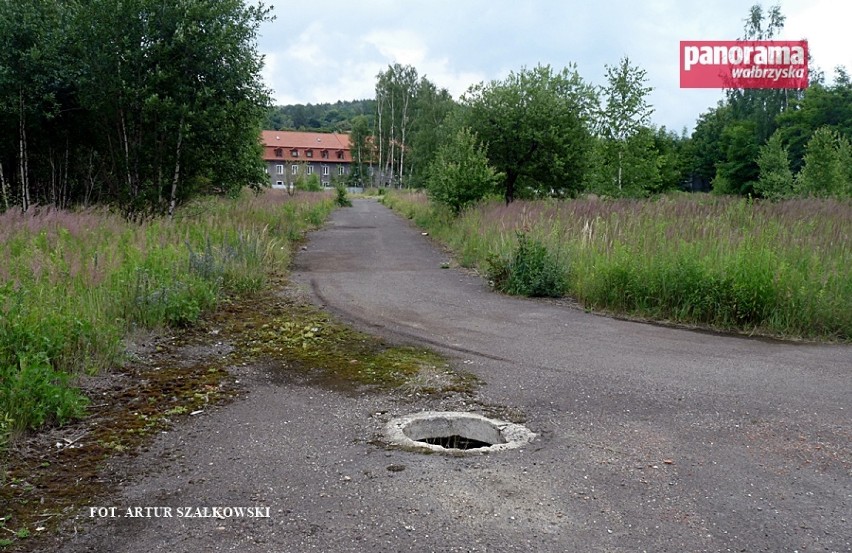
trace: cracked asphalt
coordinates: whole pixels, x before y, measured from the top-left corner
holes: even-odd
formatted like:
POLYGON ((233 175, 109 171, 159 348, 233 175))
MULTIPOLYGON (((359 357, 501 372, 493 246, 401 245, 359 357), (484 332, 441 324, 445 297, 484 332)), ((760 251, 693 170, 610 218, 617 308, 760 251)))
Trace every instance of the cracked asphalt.
POLYGON ((719 335, 613 319, 551 302, 506 297, 490 291, 481 277, 441 266, 449 257, 405 221, 373 200, 356 200, 353 208, 338 210, 323 230, 315 232, 295 262, 293 282, 326 308, 352 324, 395 341, 427 345, 449 356, 457 368, 474 373, 484 382, 474 397, 460 395, 443 398, 323 387, 258 366, 238 369, 249 393, 232 404, 194 418, 158 438, 149 450, 126 462, 128 479, 108 502, 121 513, 131 506, 268 506, 269 518, 92 517, 83 511, 56 550, 69 552, 324 551, 332 552, 685 551, 852 551, 852 346, 794 344, 719 335), (491 455, 459 457, 418 454, 387 448, 377 439, 389 418, 426 409, 450 409, 502 414, 522 421, 540 436, 526 448, 491 455))

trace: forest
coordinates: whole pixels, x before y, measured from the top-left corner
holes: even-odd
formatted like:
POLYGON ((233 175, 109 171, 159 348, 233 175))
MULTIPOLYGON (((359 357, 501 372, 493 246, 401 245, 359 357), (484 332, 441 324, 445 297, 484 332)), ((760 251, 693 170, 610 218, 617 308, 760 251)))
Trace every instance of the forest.
POLYGON ((258 26, 270 16, 268 7, 247 5, 241 0, 178 0, 167 2, 148 0, 83 0, 72 2, 28 1, 0 1, 0 210, 16 206, 25 211, 35 204, 62 207, 98 204, 114 205, 131 218, 173 212, 176 205, 197 194, 233 194, 245 186, 258 187, 266 181, 257 138, 270 100, 260 77, 262 61, 256 49, 258 26))

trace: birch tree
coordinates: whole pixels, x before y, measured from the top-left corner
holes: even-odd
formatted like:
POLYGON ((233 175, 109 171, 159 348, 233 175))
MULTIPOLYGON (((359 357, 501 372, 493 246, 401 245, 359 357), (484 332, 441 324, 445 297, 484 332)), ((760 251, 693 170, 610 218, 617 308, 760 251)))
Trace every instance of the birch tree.
POLYGON ((409 149, 409 132, 412 122, 414 100, 420 80, 416 69, 409 65, 404 66, 397 63, 377 75, 376 93, 377 109, 377 137, 379 144, 379 167, 384 161, 383 180, 401 185, 405 175, 405 166, 406 153, 409 149))
POLYGON ((352 129, 350 134, 350 138, 353 155, 353 169, 350 175, 350 180, 352 184, 358 186, 363 185, 365 178, 365 163, 373 158, 370 151, 369 128, 366 116, 356 116, 352 121, 352 129))
MULTIPOLYGON (((625 56, 616 66, 605 65, 607 84, 600 91, 605 103, 600 112, 600 132, 607 146, 615 151, 616 165, 615 183, 619 192, 623 188, 624 164, 628 149, 632 142, 637 143, 634 139, 642 129, 649 125, 653 109, 646 98, 653 88, 646 86, 648 78, 645 70, 631 64, 629 58, 625 56)), ((641 154, 633 157, 642 158, 641 154)), ((647 145, 647 141, 639 143, 647 145)))

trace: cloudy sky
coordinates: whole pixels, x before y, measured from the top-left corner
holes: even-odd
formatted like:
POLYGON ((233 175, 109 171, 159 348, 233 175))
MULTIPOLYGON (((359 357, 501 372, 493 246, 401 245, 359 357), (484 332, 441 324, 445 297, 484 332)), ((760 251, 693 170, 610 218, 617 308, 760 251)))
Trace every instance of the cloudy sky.
MULTIPOLYGON (((305 0, 280 2, 274 6, 275 21, 262 26, 259 47, 266 60, 264 78, 278 104, 330 102, 374 97, 375 76, 393 62, 411 65, 437 85, 447 89, 457 98, 473 83, 503 78, 511 71, 541 63, 560 68, 574 62, 587 82, 603 84, 605 64, 614 65, 625 55, 648 72, 655 123, 679 131, 684 127, 691 130, 698 115, 723 97, 719 90, 679 89, 679 40, 734 40, 742 35, 743 21, 753 0, 589 0, 422 0, 305 0)), ((852 70, 852 32, 847 28, 852 9, 847 0, 780 0, 782 12, 788 19, 781 39, 807 39, 815 64, 829 76, 838 64, 852 70)), ((764 1, 765 8, 776 3, 764 1)))

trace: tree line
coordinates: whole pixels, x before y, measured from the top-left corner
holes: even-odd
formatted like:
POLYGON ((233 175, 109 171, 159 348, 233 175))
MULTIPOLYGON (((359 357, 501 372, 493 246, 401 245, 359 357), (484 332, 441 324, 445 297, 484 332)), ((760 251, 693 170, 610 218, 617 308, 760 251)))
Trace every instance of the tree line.
POLYGON ((794 196, 823 196, 852 197, 852 84, 843 68, 837 68, 833 84, 827 84, 819 77, 802 94, 786 99, 787 105, 770 111, 766 109, 772 97, 764 91, 756 91, 723 102, 700 117, 690 143, 694 172, 701 178, 710 182, 715 192, 775 199, 794 196), (743 109, 742 102, 752 100, 757 109, 743 109))
POLYGON ((265 179, 258 137, 269 101, 260 77, 261 59, 256 50, 257 27, 270 16, 268 8, 238 0, 79 0, 68 2, 49 0, 2 0, 0 8, 0 209, 19 207, 25 211, 35 204, 64 207, 76 204, 107 203, 119 206, 130 217, 172 212, 177 204, 198 193, 232 193, 246 185, 261 186, 265 179))
MULTIPOLYGON (((510 73, 505 79, 475 84, 457 101, 410 66, 392 65, 376 76, 376 114, 371 128, 363 122, 352 130, 354 141, 372 166, 373 184, 418 187, 426 186, 457 209, 489 191, 499 191, 509 203, 516 198, 551 196, 564 197, 587 193, 614 196, 642 197, 678 188, 774 198, 798 195, 852 196, 852 166, 849 141, 852 136, 852 85, 844 68, 837 68, 832 84, 826 84, 824 75, 812 70, 811 86, 805 90, 727 90, 725 99, 699 118, 693 134, 653 126, 647 73, 626 57, 607 67, 605 85, 594 86, 584 80, 573 65, 560 69, 542 65, 510 73)), ((778 6, 765 10, 757 4, 748 11, 742 40, 773 39, 786 21, 778 6)))
POLYGON ((376 77, 376 115, 371 129, 363 121, 353 128, 353 148, 367 152, 362 163, 372 165, 372 183, 383 186, 434 187, 439 180, 443 185, 466 189, 457 192, 469 197, 471 190, 500 190, 506 199, 547 196, 570 197, 587 190, 610 195, 647 195, 679 186, 686 170, 682 160, 687 138, 649 125, 653 110, 646 99, 649 92, 646 73, 625 57, 616 65, 606 67, 608 84, 597 88, 584 80, 573 65, 559 70, 542 65, 510 73, 508 78, 474 85, 456 102, 446 89, 440 89, 411 66, 392 65, 376 77), (489 184, 471 181, 472 172, 484 177, 489 184), (449 179, 447 171, 458 176, 449 179))

